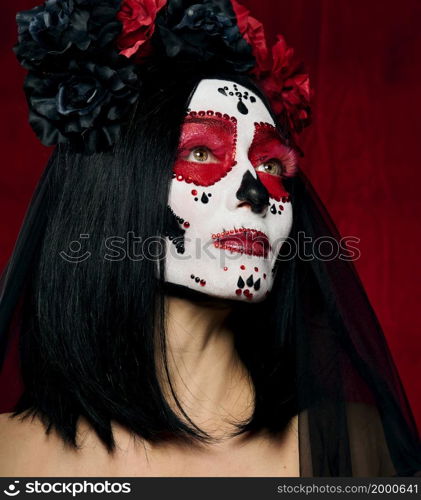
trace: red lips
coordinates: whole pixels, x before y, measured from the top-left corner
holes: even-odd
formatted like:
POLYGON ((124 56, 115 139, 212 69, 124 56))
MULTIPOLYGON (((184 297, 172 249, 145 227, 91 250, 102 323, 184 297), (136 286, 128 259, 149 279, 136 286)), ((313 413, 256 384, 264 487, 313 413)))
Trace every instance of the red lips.
POLYGON ((270 248, 269 240, 265 233, 254 229, 241 228, 237 230, 232 230, 212 235, 212 239, 214 240, 214 246, 217 248, 250 255, 267 258, 270 248))

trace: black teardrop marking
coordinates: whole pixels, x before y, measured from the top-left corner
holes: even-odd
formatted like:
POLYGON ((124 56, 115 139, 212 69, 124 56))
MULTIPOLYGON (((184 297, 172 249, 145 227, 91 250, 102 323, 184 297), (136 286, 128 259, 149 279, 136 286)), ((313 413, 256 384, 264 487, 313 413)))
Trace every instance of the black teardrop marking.
POLYGON ((252 275, 247 279, 246 283, 249 288, 253 287, 254 282, 253 275, 252 275))
POLYGON ((227 96, 227 94, 224 88, 220 88, 219 87, 218 92, 225 96, 227 96))
POLYGON ((243 101, 239 101, 237 107, 238 110, 241 114, 246 115, 247 115, 249 111, 247 107, 244 103, 243 101))
POLYGON ((244 288, 245 284, 245 283, 241 276, 240 276, 238 280, 237 285, 240 289, 244 288))
POLYGON ((274 205, 272 205, 270 210, 272 214, 276 214, 277 213, 276 206, 274 205))
POLYGON ((255 282, 254 287, 254 288, 257 292, 260 288, 261 282, 260 278, 255 282))
POLYGON ((253 104, 254 103, 256 102, 256 98, 254 96, 250 96, 250 100, 253 104))
POLYGON ((206 204, 210 201, 209 200, 208 196, 204 193, 203 193, 201 198, 201 202, 205 204, 206 204))

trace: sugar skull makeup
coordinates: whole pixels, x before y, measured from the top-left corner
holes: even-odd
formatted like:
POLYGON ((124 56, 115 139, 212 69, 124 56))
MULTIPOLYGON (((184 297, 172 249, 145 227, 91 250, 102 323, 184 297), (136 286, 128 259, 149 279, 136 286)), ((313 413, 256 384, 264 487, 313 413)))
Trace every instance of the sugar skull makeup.
POLYGON ((289 196, 282 182, 283 178, 294 174, 296 163, 295 153, 284 144, 276 129, 270 113, 259 97, 240 85, 229 81, 207 79, 201 81, 192 97, 182 131, 169 194, 169 213, 170 225, 167 236, 166 281, 206 293, 217 297, 257 302, 264 299, 273 286, 276 258, 291 229, 293 215, 289 196))

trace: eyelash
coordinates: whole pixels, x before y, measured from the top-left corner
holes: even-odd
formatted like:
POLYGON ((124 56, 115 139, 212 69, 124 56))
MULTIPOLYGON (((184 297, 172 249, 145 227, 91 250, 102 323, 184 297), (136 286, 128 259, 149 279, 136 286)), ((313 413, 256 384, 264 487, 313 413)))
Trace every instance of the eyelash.
POLYGON ((297 170, 297 156, 296 152, 292 149, 288 149, 282 154, 282 158, 278 157, 269 158, 265 157, 259 158, 259 166, 273 161, 279 162, 282 168, 282 176, 287 177, 295 174, 297 170))
POLYGON ((271 163, 275 163, 279 166, 280 172, 281 173, 273 174, 271 173, 266 171, 265 169, 261 170, 262 172, 267 173, 271 175, 275 175, 281 177, 282 177, 285 171, 285 168, 282 161, 276 158, 272 158, 267 160, 265 159, 260 160, 261 162, 256 168, 257 171, 261 171, 259 170, 261 167, 265 167, 271 163))
POLYGON ((213 153, 208 147, 204 146, 197 146, 191 149, 190 148, 188 156, 184 159, 187 161, 195 163, 204 163, 202 164, 210 163, 214 163, 218 161, 216 157, 213 153), (191 158, 193 154, 197 151, 205 151, 208 156, 205 161, 201 161, 196 158, 191 158))

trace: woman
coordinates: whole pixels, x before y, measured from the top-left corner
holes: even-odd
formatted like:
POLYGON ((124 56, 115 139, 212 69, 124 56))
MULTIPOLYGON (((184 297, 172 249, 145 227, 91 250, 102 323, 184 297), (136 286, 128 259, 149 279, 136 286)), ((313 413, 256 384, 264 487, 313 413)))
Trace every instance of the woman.
POLYGON ((280 37, 271 57, 263 42, 261 26, 235 1, 95 2, 80 0, 74 4, 53 1, 19 16, 18 58, 29 71, 26 87, 32 126, 44 144, 58 144, 38 188, 4 278, 0 315, 3 346, 15 329, 20 334, 21 366, 25 389, 13 415, 2 416, 0 467, 1 475, 280 476, 370 476, 415 475, 421 468, 419 435, 383 335, 336 230, 297 165, 297 134, 310 120, 308 79, 280 37), (338 250, 327 257, 319 242, 327 242, 338 250), (138 15, 138 6, 149 11, 145 19, 138 15))

